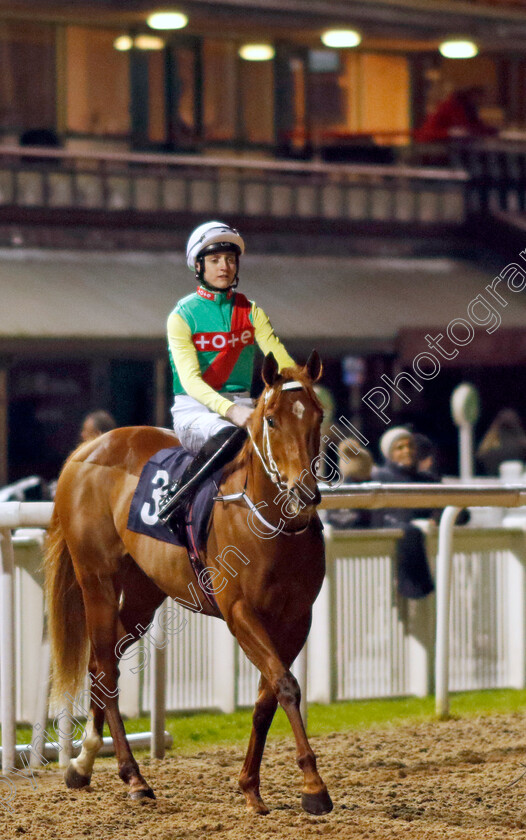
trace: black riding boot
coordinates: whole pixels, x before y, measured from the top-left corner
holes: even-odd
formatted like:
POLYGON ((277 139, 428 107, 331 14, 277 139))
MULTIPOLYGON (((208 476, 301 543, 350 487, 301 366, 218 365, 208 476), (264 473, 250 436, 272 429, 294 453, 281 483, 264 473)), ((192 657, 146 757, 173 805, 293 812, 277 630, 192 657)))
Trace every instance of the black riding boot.
POLYGON ((216 433, 205 443, 195 457, 186 468, 179 480, 168 486, 160 499, 158 517, 161 522, 167 524, 173 515, 179 511, 191 498, 200 484, 215 471, 224 466, 238 453, 246 439, 248 434, 245 428, 229 426, 216 433))

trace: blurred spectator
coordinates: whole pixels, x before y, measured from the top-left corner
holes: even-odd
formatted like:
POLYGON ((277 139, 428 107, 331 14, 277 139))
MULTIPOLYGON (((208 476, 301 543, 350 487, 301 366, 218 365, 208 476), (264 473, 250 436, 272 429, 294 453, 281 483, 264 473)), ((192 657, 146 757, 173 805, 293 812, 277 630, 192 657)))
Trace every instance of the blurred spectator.
MULTIPOLYGON (((20 146, 39 147, 53 149, 59 149, 62 145, 61 141, 54 129, 40 128, 30 129, 23 132, 20 137, 20 146)), ((42 156, 36 157, 33 155, 23 155, 22 160, 27 163, 44 164, 51 164, 55 166, 60 164, 60 159, 55 157, 42 156)))
POLYGON ((60 140, 54 129, 42 128, 25 130, 20 137, 20 145, 24 146, 60 148, 61 144, 60 140))
MULTIPOLYGON (((370 480, 374 463, 370 454, 354 438, 349 438, 339 443, 339 468, 345 483, 362 483, 370 480)), ((354 528, 370 528, 371 516, 371 511, 363 509, 338 509, 327 511, 327 520, 333 527, 341 529, 354 528)))
MULTIPOLYGON (((373 511, 372 520, 373 527, 386 527, 402 529, 403 533, 397 544, 397 561, 398 593, 409 598, 423 598, 435 589, 428 562, 424 537, 420 529, 410 521, 416 518, 430 518, 434 513, 428 509, 404 508, 397 509, 386 508, 382 510, 373 511)), ((386 464, 382 467, 378 467, 373 470, 373 479, 385 483, 436 483, 437 479, 430 473, 417 471, 417 451, 413 433, 405 427, 395 427, 384 433, 380 441, 380 448, 386 464)))
POLYGON ((46 501, 52 499, 53 497, 50 487, 40 476, 30 476, 0 489, 0 502, 11 501, 27 502, 32 501, 46 501))
POLYGON ((86 442, 92 440, 117 426, 116 421, 110 413, 104 410, 98 410, 90 413, 84 418, 80 433, 80 442, 86 442))
POLYGON ((435 445, 428 436, 413 431, 413 436, 416 449, 416 467, 418 472, 423 472, 429 475, 433 475, 438 482, 440 476, 437 463, 437 450, 435 445))
MULTIPOLYGON (((78 446, 94 439, 117 426, 116 421, 110 413, 104 410, 96 410, 86 415, 83 420, 79 436, 78 446)), ((55 497, 57 482, 57 478, 49 483, 49 491, 52 498, 55 497)))
POLYGON ((457 138, 464 138, 485 136, 495 134, 497 130, 483 123, 479 116, 478 110, 484 99, 485 91, 482 86, 472 86, 454 91, 450 96, 439 104, 434 112, 428 115, 421 127, 415 131, 414 138, 417 143, 434 143, 457 138))
MULTIPOLYGON (((383 467, 375 467, 371 473, 374 480, 386 483, 437 483, 437 478, 430 472, 419 470, 417 462, 417 450, 414 433, 405 427, 395 427, 385 432, 380 441, 380 449, 385 461, 383 467)), ((376 512, 378 516, 386 521, 379 523, 391 526, 391 521, 399 522, 403 521, 407 522, 415 518, 429 518, 430 511, 410 509, 386 509, 376 512)))
POLYGON ((374 464, 373 459, 369 452, 361 446, 359 442, 353 438, 350 437, 340 442, 339 447, 339 467, 344 479, 345 483, 360 483, 370 480, 374 464))
POLYGON ((499 476, 499 466, 505 461, 521 461, 526 462, 526 434, 518 414, 515 410, 507 408, 499 411, 483 438, 476 453, 477 461, 482 472, 489 476, 499 476))

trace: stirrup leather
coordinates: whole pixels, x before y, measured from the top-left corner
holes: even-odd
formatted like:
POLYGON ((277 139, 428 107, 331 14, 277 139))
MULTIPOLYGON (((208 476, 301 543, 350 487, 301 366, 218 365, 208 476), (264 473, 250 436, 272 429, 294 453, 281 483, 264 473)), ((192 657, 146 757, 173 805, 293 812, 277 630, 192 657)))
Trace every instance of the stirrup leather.
POLYGON ((185 490, 187 486, 179 481, 176 481, 164 488, 158 504, 158 519, 165 524, 167 524, 175 510, 183 503, 186 496, 185 490))
POLYGON ((221 430, 208 440, 187 467, 178 481, 173 482, 166 490, 159 501, 158 518, 163 524, 168 525, 169 521, 174 513, 182 508, 185 503, 191 498, 201 483, 217 469, 226 464, 239 450, 242 443, 246 438, 247 432, 243 429, 234 427, 221 430))

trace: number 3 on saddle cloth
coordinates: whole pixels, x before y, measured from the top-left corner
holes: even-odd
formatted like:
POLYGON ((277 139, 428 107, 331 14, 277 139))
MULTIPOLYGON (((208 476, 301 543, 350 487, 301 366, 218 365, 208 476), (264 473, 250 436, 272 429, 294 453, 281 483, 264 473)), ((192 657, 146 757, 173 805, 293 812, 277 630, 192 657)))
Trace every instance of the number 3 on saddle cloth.
MULTIPOLYGON (((180 533, 175 533, 166 525, 158 519, 158 507, 163 488, 177 480, 194 457, 182 447, 174 447, 158 451, 144 466, 131 503, 127 526, 129 530, 172 544, 186 547, 191 564, 197 577, 204 568, 198 552, 206 546, 210 516, 221 479, 222 467, 214 473, 199 486, 189 504, 184 511, 184 523, 181 521, 180 533)), ((202 588, 208 600, 215 610, 220 614, 210 583, 207 579, 202 588)))

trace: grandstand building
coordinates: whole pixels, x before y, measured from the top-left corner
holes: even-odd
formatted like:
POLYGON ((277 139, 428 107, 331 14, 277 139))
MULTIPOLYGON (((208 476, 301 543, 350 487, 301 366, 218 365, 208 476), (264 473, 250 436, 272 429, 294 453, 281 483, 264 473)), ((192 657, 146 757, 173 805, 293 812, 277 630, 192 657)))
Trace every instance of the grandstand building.
POLYGON ((51 479, 76 441, 82 416, 91 408, 109 408, 120 424, 169 423, 170 386, 164 334, 167 312, 194 283, 182 259, 186 235, 199 222, 215 217, 238 225, 248 243, 241 274, 244 293, 257 296, 292 353, 301 362, 314 345, 322 354, 337 407, 374 439, 386 423, 364 398, 377 386, 389 389, 392 420, 410 421, 439 441, 455 469, 455 431, 449 418, 448 395, 459 381, 472 381, 482 393, 482 427, 505 404, 526 415, 526 389, 516 387, 526 371, 526 299, 520 288, 526 179, 526 13, 519 2, 450 0, 253 0, 187 0, 172 7, 179 15, 163 30, 147 22, 156 5, 138 0, 0 2, 0 486, 35 471, 51 479), (451 90, 483 84, 485 97, 479 115, 491 131, 486 138, 449 137, 445 143, 415 143, 415 130, 451 90), (463 320, 468 330, 446 357, 433 350, 426 339, 463 320), (477 54, 460 60, 440 53, 445 41, 469 40, 477 54), (505 304, 483 290, 512 263, 519 267, 510 287, 508 271, 499 285, 505 304), (416 371, 414 358, 435 352, 441 368, 433 377, 429 359, 416 371), (493 316, 473 302, 482 294, 493 307, 493 316), (423 387, 396 378, 405 370, 423 387), (334 31, 347 33, 347 41, 334 41, 334 31))

